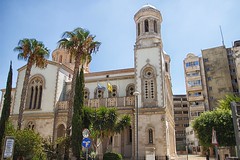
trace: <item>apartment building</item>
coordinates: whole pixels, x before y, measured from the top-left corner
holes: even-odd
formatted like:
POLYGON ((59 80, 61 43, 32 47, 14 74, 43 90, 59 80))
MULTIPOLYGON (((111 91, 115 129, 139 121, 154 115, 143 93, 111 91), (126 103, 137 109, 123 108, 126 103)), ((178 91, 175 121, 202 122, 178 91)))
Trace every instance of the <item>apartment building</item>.
POLYGON ((184 60, 185 81, 186 87, 186 91, 187 95, 186 96, 189 103, 189 115, 190 120, 192 120, 203 112, 209 109, 208 104, 206 84, 205 75, 202 58, 197 56, 190 52, 184 60))
POLYGON ((223 98, 226 94, 233 93, 233 89, 232 78, 234 78, 235 77, 230 75, 234 73, 229 68, 234 67, 234 63, 232 57, 231 52, 227 52, 227 50, 225 46, 221 46, 219 47, 218 47, 202 50, 202 57, 204 66, 205 76, 207 88, 208 99, 210 110, 213 110, 217 105, 219 99, 223 98))
POLYGON ((173 95, 174 111, 175 128, 176 142, 176 149, 178 153, 180 153, 186 150, 185 148, 186 144, 186 134, 185 130, 189 125, 189 108, 186 95, 173 95))

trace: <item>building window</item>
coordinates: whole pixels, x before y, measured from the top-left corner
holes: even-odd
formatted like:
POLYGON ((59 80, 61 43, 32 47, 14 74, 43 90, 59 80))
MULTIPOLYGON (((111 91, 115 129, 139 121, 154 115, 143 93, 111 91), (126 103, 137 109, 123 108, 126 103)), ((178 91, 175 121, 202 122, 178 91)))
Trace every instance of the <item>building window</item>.
POLYGON ((59 63, 62 63, 62 55, 60 55, 59 59, 59 63))
POLYGON ((104 91, 105 90, 96 88, 95 90, 94 97, 95 99, 102 98, 103 98, 104 92, 104 91))
POLYGON ((30 121, 29 123, 28 121, 27 128, 27 129, 34 130, 35 126, 34 122, 30 121))
POLYGON ((43 82, 42 78, 38 77, 36 77, 32 79, 29 84, 30 84, 29 86, 27 100, 26 105, 27 103, 27 108, 30 109, 40 109, 41 107, 42 96, 43 88, 43 82))
POLYGON ((183 111, 183 114, 188 114, 188 111, 183 111))
POLYGON ((129 143, 132 143, 132 128, 133 127, 129 126, 128 131, 128 135, 129 143))
POLYGON ((201 84, 201 80, 194 80, 192 81, 188 81, 187 83, 188 87, 200 86, 201 84))
POLYGON ((69 59, 69 63, 72 63, 72 54, 71 54, 69 59))
POLYGON ((90 95, 89 89, 85 88, 84 91, 84 99, 87 100, 89 99, 89 95, 90 95))
POLYGON ((133 96, 133 94, 135 91, 135 85, 133 84, 131 84, 127 86, 126 92, 126 96, 133 96))
POLYGON ((155 97, 155 83, 153 77, 154 74, 152 69, 151 68, 147 68, 146 70, 145 68, 144 75, 144 79, 145 77, 144 84, 144 95, 145 99, 154 99, 155 97))
POLYGON ((138 37, 140 34, 140 23, 138 23, 138 37))
POLYGON ((206 72, 210 71, 210 67, 206 67, 206 72))
POLYGON ((188 62, 186 63, 186 67, 188 67, 199 66, 199 61, 191 61, 193 62, 188 62))
POLYGON ((145 28, 145 32, 149 32, 149 27, 148 20, 145 20, 144 23, 145 28))
POLYGON ((204 63, 205 62, 208 62, 208 58, 203 58, 204 63))
POLYGON ((211 77, 207 77, 207 80, 210 81, 213 79, 211 77))
POLYGON ((148 130, 149 140, 149 144, 153 144, 153 130, 151 129, 148 130))
POLYGON ((168 71, 168 64, 169 63, 165 62, 165 67, 167 73, 168 71))
POLYGON ((157 33, 157 22, 158 21, 154 20, 154 32, 157 33))
POLYGON ((212 87, 210 85, 208 88, 209 91, 212 91, 212 87))
POLYGON ((64 137, 65 135, 65 126, 62 124, 60 124, 57 128, 57 138, 64 137))
POLYGON ((143 107, 150 107, 157 106, 156 99, 157 99, 156 92, 157 88, 156 81, 156 75, 152 67, 149 66, 149 67, 144 68, 141 72, 141 77, 142 95, 143 107))
POLYGON ((113 85, 112 88, 112 92, 108 91, 109 98, 112 98, 117 97, 117 86, 113 85))
POLYGON ((198 72, 189 72, 191 73, 187 73, 187 77, 192 77, 199 76, 201 74, 198 72))

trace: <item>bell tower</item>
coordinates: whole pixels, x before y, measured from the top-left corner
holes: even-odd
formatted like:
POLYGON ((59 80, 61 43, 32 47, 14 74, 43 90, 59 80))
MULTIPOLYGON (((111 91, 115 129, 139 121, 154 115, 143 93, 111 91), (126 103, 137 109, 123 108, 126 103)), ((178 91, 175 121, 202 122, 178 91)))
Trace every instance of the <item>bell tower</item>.
POLYGON ((142 107, 164 107, 164 92, 163 94, 164 86, 164 81, 165 63, 163 49, 162 50, 161 27, 162 17, 160 11, 153 6, 149 5, 145 5, 135 14, 134 18, 136 25, 136 40, 134 50, 135 55, 136 81, 136 88, 140 93, 141 98, 140 99, 142 107))
POLYGON ((175 137, 173 109, 173 101, 171 85, 170 70, 170 58, 163 50, 161 34, 161 27, 162 17, 160 11, 153 6, 149 5, 145 5, 135 14, 134 18, 136 26, 136 40, 134 48, 135 83, 135 88, 138 104, 136 107, 138 107, 136 115, 136 136, 143 137, 141 141, 137 141, 136 146, 140 146, 138 150, 136 149, 140 156, 149 157, 145 159, 151 159, 152 157, 159 156, 166 157, 164 156, 172 157, 176 155, 175 144, 175 137))
MULTIPOLYGON (((74 70, 75 61, 75 57, 66 50, 64 49, 55 49, 52 54, 52 60, 55 62, 57 62, 66 66, 73 70, 74 70)), ((83 66, 84 68, 84 73, 88 73, 90 72, 89 69, 89 62, 85 62, 83 66)))
POLYGON ((136 25, 136 46, 146 47, 155 46, 160 43, 160 44, 162 48, 161 37, 161 29, 162 17, 160 11, 155 8, 154 6, 150 5, 145 5, 135 14, 134 18, 136 25))

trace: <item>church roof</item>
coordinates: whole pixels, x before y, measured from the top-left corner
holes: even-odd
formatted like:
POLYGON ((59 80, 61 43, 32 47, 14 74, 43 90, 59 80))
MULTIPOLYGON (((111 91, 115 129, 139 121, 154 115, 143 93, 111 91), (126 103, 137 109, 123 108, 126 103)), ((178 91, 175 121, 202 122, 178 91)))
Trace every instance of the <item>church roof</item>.
POLYGON ((157 8, 152 5, 148 4, 144 5, 140 8, 142 9, 151 8, 155 9, 157 8))

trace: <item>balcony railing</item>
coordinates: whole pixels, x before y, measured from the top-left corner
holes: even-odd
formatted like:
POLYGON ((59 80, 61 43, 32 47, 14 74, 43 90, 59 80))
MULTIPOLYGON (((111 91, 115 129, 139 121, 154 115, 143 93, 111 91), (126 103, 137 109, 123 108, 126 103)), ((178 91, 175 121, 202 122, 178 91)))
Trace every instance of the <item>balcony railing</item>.
POLYGON ((188 100, 191 101, 195 101, 204 100, 204 96, 202 95, 198 95, 200 96, 188 96, 188 100))
MULTIPOLYGON (((126 107, 131 107, 131 108, 135 106, 135 97, 133 96, 129 96, 131 97, 123 97, 105 98, 93 99, 85 100, 85 101, 84 105, 87 106, 95 108, 103 106, 108 107, 115 107, 119 108, 126 107)), ((59 101, 57 104, 58 111, 59 110, 67 110, 68 108, 68 101, 59 101)))

